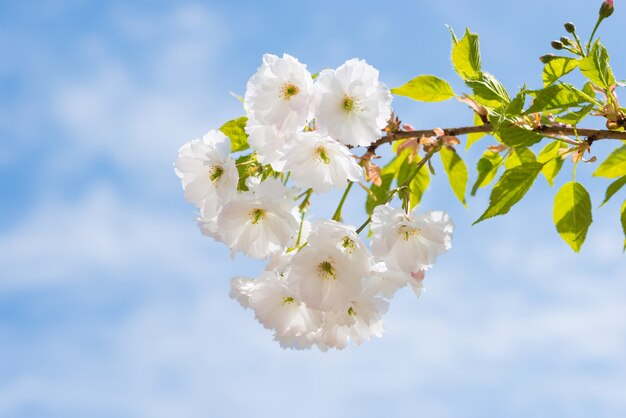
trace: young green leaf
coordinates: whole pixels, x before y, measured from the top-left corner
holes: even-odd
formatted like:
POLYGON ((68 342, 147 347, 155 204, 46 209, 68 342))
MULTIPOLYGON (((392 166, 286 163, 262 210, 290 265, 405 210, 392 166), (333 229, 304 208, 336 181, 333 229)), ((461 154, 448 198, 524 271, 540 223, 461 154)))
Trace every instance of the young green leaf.
MULTIPOLYGON (((421 202, 421 199, 430 182, 430 174, 427 167, 422 167, 418 172, 411 182, 409 186, 411 209, 412 209, 421 202)), ((397 181, 398 185, 403 184, 408 178, 408 176, 414 172, 415 166, 422 158, 417 154, 411 163, 408 158, 405 159, 399 171, 398 169, 397 181)))
POLYGON ((238 172, 239 177, 237 189, 240 191, 247 191, 246 180, 252 175, 257 173, 262 169, 262 165, 257 161, 256 154, 252 153, 252 154, 243 155, 236 159, 236 165, 238 172))
POLYGON ((602 206, 616 193, 626 184, 626 175, 624 175, 613 182, 609 185, 605 193, 605 198, 601 205, 599 206, 602 206))
MULTIPOLYGON (((366 200, 366 210, 369 216, 371 215, 375 207, 386 202, 391 189, 392 183, 394 179, 399 178, 405 171, 409 170, 405 168, 410 150, 407 149, 400 154, 396 156, 383 167, 381 171, 381 185, 379 186, 372 184, 368 193, 368 196, 366 200)), ((394 152, 397 148, 397 141, 394 145, 394 152)))
POLYGON ((537 162, 537 158, 532 150, 526 147, 517 147, 512 149, 507 157, 505 163, 505 167, 507 170, 523 164, 528 163, 537 162))
POLYGON ((595 105, 591 104, 590 105, 584 106, 577 111, 573 111, 563 115, 557 117, 556 120, 559 122, 572 125, 577 125, 581 121, 592 111, 595 105))
POLYGON ((607 158, 596 170, 593 174, 593 176, 600 177, 613 178, 620 177, 626 174, 626 145, 624 145, 619 148, 615 149, 607 158))
MULTIPOLYGON (((466 150, 469 150, 472 145, 476 142, 488 134, 481 132, 479 133, 471 133, 467 135, 466 148, 466 150)), ((478 114, 474 113, 474 117, 473 121, 475 126, 479 126, 484 124, 483 120, 481 118, 478 114)))
POLYGON ((501 142, 512 147, 528 147, 540 141, 543 136, 539 133, 534 131, 529 128, 515 125, 509 122, 502 122, 495 133, 501 142))
POLYGON ((366 212, 370 215, 372 214, 375 207, 381 204, 385 203, 389 195, 391 184, 394 178, 394 172, 383 172, 381 176, 381 181, 382 181, 380 186, 373 184, 370 188, 366 202, 366 212))
POLYGON ((525 85, 511 101, 504 112, 506 117, 516 117, 521 115, 525 104, 526 98, 526 91, 525 85))
POLYGON ((562 57, 558 57, 545 64, 542 76, 544 87, 549 85, 555 82, 565 75, 569 73, 578 67, 579 63, 577 59, 562 57))
POLYGON ((435 102, 447 100, 455 96, 455 94, 450 85, 444 80, 432 75, 421 75, 411 80, 402 86, 396 88, 392 88, 391 92, 396 95, 405 96, 418 101, 431 102, 435 102))
POLYGON ((231 151, 236 152, 245 150, 249 148, 248 141, 248 137, 245 131, 245 127, 247 122, 247 117, 241 117, 234 120, 232 120, 224 124, 220 129, 226 136, 230 138, 231 142, 231 151))
POLYGON ((585 77, 598 86, 608 90, 615 82, 615 79, 609 65, 609 57, 606 49, 598 40, 596 42, 588 55, 580 60, 580 70, 585 77))
POLYGON ((574 86, 564 83, 550 85, 540 90, 533 91, 532 93, 535 97, 531 106, 524 112, 528 114, 540 112, 557 111, 557 113, 572 107, 577 107, 588 104, 593 102, 593 98, 588 96, 587 94, 577 89, 574 86))
POLYGON ((453 42, 452 55, 452 63, 456 71, 463 80, 470 80, 479 78, 481 74, 481 60, 479 48, 479 40, 478 35, 470 32, 467 29, 465 34, 461 40, 457 42, 453 42))
POLYGON ((451 150, 446 147, 442 147, 439 153, 440 155, 443 166, 446 173, 451 187, 454 193, 464 206, 466 207, 465 194, 468 178, 468 171, 465 164, 455 151, 451 150))
POLYGON ((477 163, 477 168, 478 176, 471 190, 471 195, 474 196, 480 187, 481 188, 486 187, 495 177, 499 168, 503 161, 502 156, 498 153, 487 149, 477 163))
POLYGON ((591 201, 588 193, 584 187, 579 183, 573 181, 563 185, 555 196, 553 217, 556 228, 561 237, 575 252, 579 251, 586 237, 588 229, 592 222, 591 201))
POLYGON ((497 108, 508 105, 511 100, 506 90, 498 80, 491 74, 485 72, 480 74, 479 79, 467 80, 466 84, 473 90, 475 99, 483 105, 492 108, 497 108))
POLYGON ((553 141, 546 145, 539 154, 538 158, 538 162, 543 163, 542 173, 550 185, 553 186, 554 179, 560 171, 564 161, 559 152, 561 148, 568 148, 565 144, 559 141, 553 141))
POLYGON ((490 196, 490 202, 488 208, 474 224, 476 224, 486 219, 499 215, 508 213, 512 206, 522 199, 534 182, 540 171, 543 165, 540 163, 527 163, 508 170, 506 170, 493 189, 490 196))

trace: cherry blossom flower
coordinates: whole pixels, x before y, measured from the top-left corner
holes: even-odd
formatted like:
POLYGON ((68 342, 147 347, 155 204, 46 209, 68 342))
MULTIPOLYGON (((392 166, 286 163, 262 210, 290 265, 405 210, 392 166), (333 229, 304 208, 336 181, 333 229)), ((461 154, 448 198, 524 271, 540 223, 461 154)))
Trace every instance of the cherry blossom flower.
POLYGON ((329 135, 346 145, 355 146, 368 146, 381 136, 381 130, 385 128, 391 115, 391 103, 392 97, 389 89, 379 79, 379 72, 363 60, 351 59, 346 62, 335 70, 325 70, 321 72, 315 83, 316 93, 315 103, 316 127, 321 133, 329 135))
POLYGON ((306 66, 290 55, 284 54, 282 58, 267 53, 263 58, 262 64, 248 82, 244 100, 244 106, 249 117, 261 125, 274 127, 279 131, 285 133, 294 132, 302 129, 305 125, 310 113, 310 105, 313 82, 311 74, 306 70, 306 66))
POLYGON ((290 171, 295 183, 304 188, 312 188, 316 192, 327 192, 333 187, 339 188, 347 186, 347 181, 358 181, 362 174, 362 169, 357 163, 348 148, 327 136, 322 136, 315 132, 303 132, 295 135, 295 145, 285 154, 285 169, 290 171))

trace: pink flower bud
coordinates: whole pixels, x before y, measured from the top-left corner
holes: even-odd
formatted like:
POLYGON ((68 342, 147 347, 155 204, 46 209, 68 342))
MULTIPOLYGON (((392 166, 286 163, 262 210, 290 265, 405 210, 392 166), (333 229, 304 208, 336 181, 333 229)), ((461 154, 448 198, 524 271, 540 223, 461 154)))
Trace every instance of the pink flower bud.
POLYGON ((614 10, 614 0, 604 0, 602 4, 600 9, 599 14, 602 19, 607 18, 613 14, 614 10))

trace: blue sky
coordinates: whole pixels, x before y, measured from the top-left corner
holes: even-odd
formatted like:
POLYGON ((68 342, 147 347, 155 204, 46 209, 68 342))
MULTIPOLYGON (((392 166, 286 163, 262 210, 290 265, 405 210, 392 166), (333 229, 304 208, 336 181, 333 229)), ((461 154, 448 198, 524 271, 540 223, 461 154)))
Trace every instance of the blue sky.
MULTIPOLYGON (((431 73, 449 79, 457 92, 465 89, 450 69, 448 23, 461 32, 466 25, 480 34, 484 67, 511 89, 541 85, 539 55, 549 52, 549 41, 562 35, 561 24, 572 19, 586 35, 594 24, 599 1, 495 1, 299 2, 204 2, 128 1, 91 2, 77 1, 0 2, 0 417, 303 417, 518 417, 619 417, 626 408, 626 270, 618 212, 623 194, 594 213, 594 221, 581 254, 573 254, 558 237, 551 222, 554 190, 540 177, 534 190, 506 216, 470 226, 487 205, 484 191, 465 209, 455 200, 442 175, 432 182, 422 207, 449 211, 457 225, 453 248, 426 277, 426 293, 418 300, 407 290, 392 300, 384 338, 339 352, 285 351, 228 295, 229 279, 236 275, 256 275, 262 265, 240 256, 231 261, 227 249, 199 235, 194 222, 194 209, 185 202, 172 166, 179 145, 243 113, 230 91, 242 94, 263 53, 291 53, 314 70, 338 65, 352 57, 361 57, 380 69, 383 81, 394 87, 418 74, 431 73)), ((467 125, 472 119, 464 105, 454 102, 424 105, 399 98, 393 104, 403 119, 421 128, 467 125)), ((618 2, 615 15, 600 29, 618 79, 626 79, 626 56, 621 55, 625 13, 618 2)), ((588 185, 594 208, 600 204, 607 181, 589 177, 595 167, 582 165, 577 176, 588 185)), ((361 201, 350 202, 347 220, 359 224, 364 217, 361 201)), ((337 202, 337 195, 319 201, 315 214, 326 217, 337 202)), ((594 144, 594 153, 601 158, 615 146, 607 141, 594 144)), ((473 167, 481 151, 478 146, 463 157, 473 167)), ((569 180, 572 166, 566 163, 556 186, 569 180)))

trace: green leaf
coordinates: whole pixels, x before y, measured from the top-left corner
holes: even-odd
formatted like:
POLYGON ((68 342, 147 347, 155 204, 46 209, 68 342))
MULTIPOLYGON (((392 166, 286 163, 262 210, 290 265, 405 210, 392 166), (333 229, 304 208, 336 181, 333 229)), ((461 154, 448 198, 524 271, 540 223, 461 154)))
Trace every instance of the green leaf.
POLYGON ((521 146, 524 147, 530 146, 540 141, 543 136, 539 133, 534 131, 529 128, 515 125, 509 122, 505 122, 500 125, 495 133, 497 135, 501 142, 512 147, 517 147, 521 146))
POLYGON ((593 174, 593 176, 600 177, 613 178, 620 177, 626 174, 626 145, 624 145, 619 148, 615 149, 607 158, 596 170, 593 174))
POLYGON ((595 100, 597 93, 593 86, 593 83, 589 82, 587 82, 583 87, 582 91, 589 96, 595 100))
POLYGON ((626 175, 624 175, 613 182, 609 185, 605 193, 605 198, 601 205, 599 206, 602 206, 616 193, 626 184, 626 175))
POLYGON ((366 202, 366 210, 369 216, 372 214, 375 207, 386 202, 390 191, 391 184, 394 178, 394 172, 389 172, 381 174, 381 187, 374 184, 371 185, 366 202))
MULTIPOLYGON (((472 145, 476 142, 488 134, 481 132, 479 133, 471 133, 467 135, 466 148, 466 150, 469 150, 472 145)), ((484 124, 483 120, 481 118, 478 114, 474 113, 474 119, 473 117, 474 126, 480 126, 484 124)))
POLYGON ((554 179, 561 169, 564 161, 559 151, 562 148, 567 148, 566 144, 556 140, 551 142, 544 147, 539 154, 538 158, 538 162, 543 163, 542 173, 550 185, 553 186, 554 179))
POLYGON ((465 34, 461 40, 454 43, 452 50, 452 63, 455 70, 463 80, 470 80, 479 78, 481 74, 481 60, 479 48, 479 39, 477 34, 471 33, 468 28, 465 34))
POLYGON ((588 229, 592 222, 591 201, 588 193, 584 187, 579 183, 571 181, 562 186, 555 196, 553 217, 556 228, 561 237, 575 252, 579 252, 582 245, 585 240, 588 229))
POLYGON ((262 165, 258 162, 256 158, 256 154, 252 154, 244 155, 236 159, 236 166, 238 171, 239 177, 237 189, 240 191, 247 191, 246 180, 252 175, 257 173, 262 169, 262 165))
POLYGON ((479 188, 483 188, 490 184, 495 177, 499 168, 504 160, 500 154, 487 149, 477 163, 477 168, 478 176, 471 190, 471 195, 474 196, 479 188))
POLYGON ((533 91, 532 93, 535 97, 531 106, 526 110, 526 114, 549 111, 558 111, 557 113, 572 107, 577 107, 591 103, 595 100, 583 92, 577 89, 574 86, 564 83, 550 85, 540 90, 533 91))
POLYGON ((485 72, 480 74, 479 79, 467 80, 466 84, 473 90, 476 101, 487 107, 498 108, 510 104, 510 98, 506 90, 498 80, 491 74, 485 72))
POLYGON ((458 43, 458 39, 453 29, 450 25, 446 24, 446 28, 449 30, 451 37, 453 46, 458 43))
POLYGON ((625 237, 623 251, 626 251, 626 200, 625 200, 622 205, 621 210, 621 216, 620 216, 622 227, 625 237))
POLYGON ((507 170, 521 165, 527 163, 532 163, 537 162, 537 158, 532 150, 526 147, 517 147, 512 149, 507 157, 505 163, 505 167, 507 170))
POLYGON ((563 115, 557 117, 556 120, 559 122, 572 125, 576 125, 589 114, 594 107, 591 103, 590 105, 584 106, 577 111, 573 111, 563 115))
POLYGON ((543 71, 542 77, 544 86, 548 86, 558 80, 563 76, 569 73, 578 67, 579 63, 577 59, 562 57, 558 57, 545 64, 543 71))
MULTIPOLYGON (((370 187, 366 201, 366 210, 369 216, 371 215, 375 207, 386 202, 389 195, 393 180, 399 176, 402 172, 404 164, 408 157, 410 150, 407 149, 400 154, 396 156, 383 167, 381 171, 381 185, 379 186, 374 184, 370 187)), ((398 142, 394 144, 394 150, 397 149, 398 142)))
POLYGON ((468 178, 468 171, 466 165, 456 152, 445 147, 443 147, 439 152, 444 169, 447 175, 451 187, 454 193, 464 206, 466 207, 465 194, 468 178))
POLYGON ((505 171, 491 192, 489 206, 479 219, 474 222, 474 225, 486 219, 496 216, 508 213, 512 206, 522 199, 534 182, 540 171, 543 165, 540 163, 527 163, 505 171))
POLYGON ((583 75, 596 85, 608 90, 615 83, 615 79, 609 65, 609 58, 608 53, 604 46, 598 41, 596 41, 588 56, 585 57, 580 60, 580 69, 583 75))
POLYGON ((510 117, 514 117, 519 116, 522 114, 525 103, 526 97, 526 90, 524 86, 518 93, 515 97, 510 103, 507 107, 505 112, 505 116, 510 117))
POLYGON ((392 88, 391 92, 396 95, 408 97, 418 101, 431 102, 435 102, 447 100, 455 96, 455 94, 450 85, 444 80, 432 75, 421 75, 411 80, 402 86, 396 88, 392 88))
POLYGON ((248 137, 245 131, 245 127, 247 122, 247 117, 241 117, 234 120, 232 120, 224 124, 220 129, 226 136, 230 138, 231 142, 231 152, 236 152, 245 150, 249 148, 248 141, 248 137))

